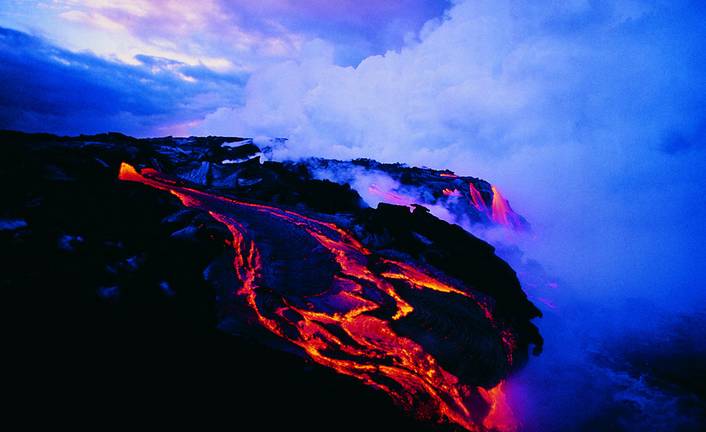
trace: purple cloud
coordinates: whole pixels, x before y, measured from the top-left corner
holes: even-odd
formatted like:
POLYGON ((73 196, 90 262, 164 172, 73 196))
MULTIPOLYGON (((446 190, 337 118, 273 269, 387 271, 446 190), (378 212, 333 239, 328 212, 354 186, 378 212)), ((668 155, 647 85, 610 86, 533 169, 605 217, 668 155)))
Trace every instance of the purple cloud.
POLYGON ((96 28, 102 31, 128 34, 145 43, 163 45, 194 56, 228 58, 237 65, 249 68, 269 57, 289 57, 297 52, 303 41, 318 38, 335 43, 337 47, 337 57, 347 63, 355 63, 368 55, 402 47, 405 37, 415 34, 427 20, 441 15, 450 4, 444 0, 361 1, 345 0, 332 1, 318 0, 293 1, 289 0, 206 0, 198 2, 183 2, 174 0, 105 2, 79 1, 65 2, 65 10, 58 15, 68 22, 96 28))
POLYGON ((129 65, 104 59, 88 53, 75 53, 55 46, 40 38, 0 27, 0 76, 4 84, 0 88, 0 129, 13 129, 71 134, 119 131, 137 135, 152 135, 179 130, 179 125, 195 121, 220 106, 238 104, 245 76, 234 74, 220 74, 202 66, 192 66, 166 59, 140 56, 138 65, 129 65))

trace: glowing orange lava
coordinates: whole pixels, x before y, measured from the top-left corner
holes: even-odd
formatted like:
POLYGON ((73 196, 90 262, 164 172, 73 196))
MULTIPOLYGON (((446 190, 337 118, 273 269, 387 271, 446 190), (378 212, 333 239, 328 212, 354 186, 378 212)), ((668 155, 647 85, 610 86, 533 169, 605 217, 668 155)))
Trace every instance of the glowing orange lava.
POLYGON ((453 189, 444 188, 442 191, 443 195, 447 196, 460 197, 462 196, 461 192, 456 189, 451 190, 453 189))
POLYGON ((508 202, 501 194, 497 187, 493 185, 492 188, 493 196, 491 208, 492 208, 492 220, 499 224, 507 226, 516 229, 523 229, 523 223, 517 214, 513 211, 508 202))
POLYGON ((481 394, 490 405, 490 410, 483 422, 483 426, 489 430, 494 430, 512 432, 517 431, 519 426, 506 399, 503 389, 504 383, 502 383, 490 390, 479 389, 481 394))
POLYGON ((478 190, 474 185, 474 184, 469 182, 469 190, 471 198, 473 204, 476 209, 482 212, 487 212, 487 207, 482 197, 482 196, 478 190))
POLYGON ((442 177, 453 178, 457 178, 459 177, 455 174, 450 172, 443 172, 439 174, 442 177))
POLYGON ((461 296, 473 299, 499 331, 510 362, 514 345, 514 333, 497 323, 490 307, 465 286, 456 286, 438 279, 429 272, 410 264, 388 259, 381 259, 382 270, 373 271, 369 265, 372 254, 347 231, 330 222, 320 221, 298 213, 266 205, 246 202, 216 195, 188 187, 153 170, 145 169, 140 173, 124 162, 120 168, 119 179, 136 182, 175 194, 185 206, 204 210, 228 228, 233 238, 231 244, 234 252, 233 267, 240 286, 236 294, 243 297, 261 324, 271 332, 299 347, 315 362, 360 380, 368 385, 386 392, 401 406, 420 413, 435 413, 436 417, 453 422, 470 431, 515 431, 517 426, 504 399, 501 384, 489 390, 461 383, 457 377, 446 370, 414 340, 399 335, 392 329, 391 322, 414 312, 414 308, 401 296, 394 284, 406 284, 413 289, 438 291, 450 296, 461 296), (251 232, 231 214, 250 212, 265 224, 282 224, 290 229, 304 232, 318 243, 320 249, 332 257, 338 269, 328 290, 315 296, 295 299, 282 295, 273 300, 272 290, 267 290, 263 273, 266 264, 251 232), (487 402, 487 409, 476 409, 474 394, 487 402), (266 291, 269 296, 264 303, 260 298, 266 291))

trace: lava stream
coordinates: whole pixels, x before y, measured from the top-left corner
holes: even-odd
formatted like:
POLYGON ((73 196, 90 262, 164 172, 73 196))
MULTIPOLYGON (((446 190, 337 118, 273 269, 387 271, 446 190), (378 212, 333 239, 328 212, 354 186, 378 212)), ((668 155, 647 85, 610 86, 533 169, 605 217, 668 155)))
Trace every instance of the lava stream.
POLYGON ((478 190, 474 185, 474 184, 469 182, 469 190, 472 202, 475 208, 481 212, 487 212, 487 207, 483 199, 481 194, 478 190))
POLYGON ((234 269, 241 286, 236 294, 243 297, 262 325, 271 332, 299 347, 315 362, 359 379, 368 385, 387 392, 399 405, 427 416, 450 420, 470 431, 512 431, 518 427, 504 399, 501 384, 489 390, 461 383, 457 377, 446 370, 414 340, 398 335, 390 323, 411 313, 415 310, 394 287, 402 282, 415 289, 440 291, 446 295, 467 297, 475 301, 500 334, 510 360, 513 348, 512 332, 496 323, 490 307, 465 288, 443 282, 428 273, 409 264, 386 259, 380 261, 381 270, 372 270, 369 265, 372 254, 348 232, 332 223, 320 221, 297 213, 270 206, 245 202, 212 194, 187 187, 151 169, 144 169, 139 173, 130 165, 122 163, 119 176, 121 180, 137 182, 175 194, 185 206, 204 210, 228 228, 233 237, 234 269), (248 227, 234 215, 247 214, 304 232, 332 257, 338 268, 330 288, 316 296, 276 295, 266 285, 263 255, 248 227))
POLYGON ((492 210, 492 218, 496 223, 510 227, 517 230, 523 229, 524 225, 519 217, 512 209, 509 203, 501 194, 497 187, 493 185, 492 187, 493 197, 491 206, 492 210))

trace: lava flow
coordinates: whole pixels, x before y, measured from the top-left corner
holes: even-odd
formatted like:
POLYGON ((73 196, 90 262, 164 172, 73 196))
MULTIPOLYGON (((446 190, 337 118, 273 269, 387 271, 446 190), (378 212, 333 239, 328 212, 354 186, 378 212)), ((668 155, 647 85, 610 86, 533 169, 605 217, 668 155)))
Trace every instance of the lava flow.
POLYGON ((121 180, 137 182, 175 194, 186 207, 202 209, 228 228, 233 237, 234 269, 240 287, 236 294, 244 299, 263 326, 276 335, 301 348, 313 361, 359 380, 390 395, 398 404, 424 418, 446 419, 470 431, 511 431, 517 428, 512 413, 505 402, 501 383, 490 390, 462 383, 459 378, 448 371, 416 341, 398 334, 392 323, 414 313, 414 307, 400 294, 408 290, 432 290, 448 296, 466 297, 477 303, 487 320, 495 327, 510 361, 513 349, 512 331, 494 320, 492 308, 466 287, 443 282, 426 271, 411 264, 377 257, 345 230, 332 223, 317 220, 298 213, 266 205, 241 201, 190 188, 151 169, 138 171, 123 162, 119 176, 121 180), (331 264, 318 266, 314 279, 304 280, 301 263, 288 266, 277 261, 288 250, 300 260, 328 260, 331 264), (298 253, 297 247, 309 252, 298 253), (278 233, 286 233, 284 241, 278 233))
POLYGON ((491 206, 492 208, 492 218, 495 222, 512 228, 518 230, 523 229, 524 225, 517 214, 512 209, 509 203, 501 194, 496 186, 492 186, 493 197, 491 206))
POLYGON ((473 183, 469 182, 469 191, 471 204, 480 212, 488 216, 493 222, 513 229, 517 231, 527 230, 527 224, 519 215, 512 210, 509 203, 501 194, 496 186, 491 185, 492 197, 492 201, 489 208, 484 200, 480 192, 473 183))
POLYGON ((474 185, 474 184, 469 182, 469 190, 473 205, 478 210, 482 212, 487 212, 487 207, 483 199, 481 194, 478 190, 474 185))

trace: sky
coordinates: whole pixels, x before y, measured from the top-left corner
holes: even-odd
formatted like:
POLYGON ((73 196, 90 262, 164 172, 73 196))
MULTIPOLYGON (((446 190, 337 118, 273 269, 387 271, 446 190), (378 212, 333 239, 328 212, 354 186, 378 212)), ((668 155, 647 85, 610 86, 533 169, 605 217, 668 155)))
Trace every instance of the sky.
MULTIPOLYGON (((473 0, 204 0, 196 2, 160 0, 7 0, 0 3, 0 128, 72 134, 117 131, 136 136, 191 135, 225 135, 290 138, 278 158, 317 156, 341 158, 363 157, 455 170, 458 174, 482 177, 498 185, 516 210, 533 224, 533 238, 517 240, 528 258, 536 259, 561 285, 554 302, 565 309, 559 324, 544 324, 549 346, 567 343, 566 328, 576 335, 591 328, 626 335, 630 321, 643 322, 703 311, 706 275, 706 174, 706 3, 699 0, 569 0, 565 1, 473 0), (582 328, 566 326, 570 309, 574 313, 580 303, 582 328)), ((548 392, 535 398, 558 410, 570 407, 550 403, 557 393, 548 392)), ((575 370, 595 373, 595 365, 582 356, 575 370)), ((556 367, 557 355, 535 363, 556 367)), ((537 372, 525 384, 548 377, 537 372)))
POLYGON ((399 48, 415 36, 426 21, 442 14, 447 4, 442 0, 359 1, 295 0, 206 0, 200 1, 158 0, 55 0, 51 1, 7 0, 0 3, 0 76, 5 82, 0 94, 0 127, 71 134, 113 130, 139 136, 188 134, 208 116, 220 110, 241 106, 245 101, 245 86, 249 79, 263 68, 307 55, 309 42, 321 40, 335 47, 333 55, 338 65, 355 65, 368 56, 399 48))

